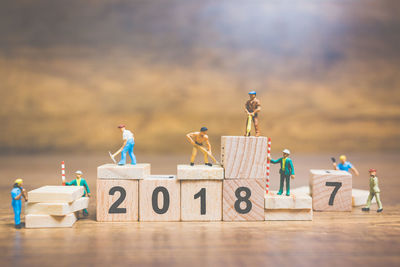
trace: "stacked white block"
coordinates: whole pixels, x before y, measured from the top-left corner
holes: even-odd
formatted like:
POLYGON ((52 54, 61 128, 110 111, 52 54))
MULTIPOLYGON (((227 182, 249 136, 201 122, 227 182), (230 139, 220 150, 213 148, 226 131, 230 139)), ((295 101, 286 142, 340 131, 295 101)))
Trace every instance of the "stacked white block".
POLYGON ((44 186, 28 192, 28 201, 25 207, 25 218, 26 228, 42 228, 65 227, 72 227, 76 220, 75 212, 88 208, 89 199, 82 196, 84 192, 84 188, 81 186, 44 186))
POLYGON ((290 196, 282 195, 277 195, 276 192, 271 192, 265 196, 265 220, 271 221, 276 220, 312 220, 313 216, 312 203, 312 198, 308 194, 304 193, 294 193, 293 190, 290 196))

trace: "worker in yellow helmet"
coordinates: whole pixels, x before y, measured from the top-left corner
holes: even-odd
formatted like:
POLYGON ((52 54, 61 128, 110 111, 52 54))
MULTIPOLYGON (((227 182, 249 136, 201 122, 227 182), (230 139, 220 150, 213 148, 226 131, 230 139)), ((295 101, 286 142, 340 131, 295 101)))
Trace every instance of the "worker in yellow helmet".
POLYGON ((26 190, 22 187, 23 183, 23 179, 17 178, 14 183, 13 188, 11 191, 11 195, 12 201, 11 203, 13 208, 14 214, 15 228, 20 230, 21 226, 20 218, 22 206, 22 202, 21 198, 23 197, 26 202, 28 200, 26 190))
POLYGON ((335 158, 332 158, 333 166, 335 170, 340 170, 344 171, 351 172, 355 175, 358 176, 359 174, 358 170, 348 161, 347 162, 347 158, 345 155, 341 155, 339 158, 339 164, 337 164, 335 158))

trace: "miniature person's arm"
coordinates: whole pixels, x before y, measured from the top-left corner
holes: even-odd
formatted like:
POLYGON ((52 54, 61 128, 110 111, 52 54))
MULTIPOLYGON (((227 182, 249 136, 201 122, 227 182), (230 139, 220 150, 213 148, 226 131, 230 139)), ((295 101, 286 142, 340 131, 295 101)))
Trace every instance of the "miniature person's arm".
POLYGON ((194 133, 188 133, 186 136, 186 137, 191 144, 194 145, 195 145, 195 141, 193 139, 194 133))
POLYGON ((88 197, 90 197, 90 189, 89 188, 86 180, 84 180, 83 186, 85 187, 88 197))
POLYGON ((122 147, 116 152, 113 154, 113 157, 117 156, 120 152, 121 153, 127 142, 127 140, 124 140, 122 147))
POLYGON ((76 180, 72 180, 71 182, 65 182, 65 185, 68 186, 77 185, 76 182, 76 180))
POLYGON ((269 158, 271 163, 274 164, 280 163, 282 158, 280 158, 276 160, 275 160, 271 158, 269 158))
POLYGON ((294 167, 292 160, 291 160, 287 163, 289 163, 289 166, 291 171, 290 175, 291 173, 291 178, 294 179, 295 178, 295 174, 294 167))
POLYGON ((357 176, 359 176, 359 173, 357 169, 353 166, 352 166, 350 170, 357 176))
POLYGON ((261 111, 261 105, 258 101, 257 104, 256 108, 253 112, 253 116, 260 111, 261 111))
POLYGON ((210 144, 208 136, 205 137, 205 141, 207 148, 208 152, 212 153, 211 152, 211 144, 210 144))
POLYGON ((335 170, 339 170, 337 166, 337 163, 335 162, 333 162, 333 169, 335 170))

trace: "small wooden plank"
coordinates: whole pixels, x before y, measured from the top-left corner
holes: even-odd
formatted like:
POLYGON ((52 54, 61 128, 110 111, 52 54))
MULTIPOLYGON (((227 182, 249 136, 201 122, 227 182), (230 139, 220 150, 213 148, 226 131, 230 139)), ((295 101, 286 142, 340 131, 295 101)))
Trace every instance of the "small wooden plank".
POLYGON ((295 193, 292 191, 290 196, 287 196, 283 194, 278 196, 276 191, 272 191, 270 192, 265 197, 265 209, 312 209, 312 198, 308 195, 304 193, 295 193))
POLYGON ((25 205, 25 214, 48 215, 52 215, 61 216, 65 215, 84 209, 88 208, 89 201, 89 197, 82 197, 70 203, 31 203, 27 202, 25 205))
POLYGON ((80 198, 84 193, 84 188, 81 186, 44 186, 39 188, 32 190, 28 192, 28 199, 30 203, 38 202, 51 203, 69 203, 74 201, 80 198))
POLYGON ((63 216, 43 215, 29 214, 25 216, 25 227, 28 228, 55 228, 72 227, 74 223, 75 223, 77 219, 75 214, 73 213, 72 213, 67 215, 63 216))
POLYGON ((311 191, 313 195, 313 207, 314 211, 352 211, 352 175, 349 173, 344 171, 328 170, 310 170, 310 177, 311 191))
POLYGON ((222 221, 222 180, 181 180, 181 221, 222 221))
POLYGON ((180 221, 180 182, 173 176, 152 176, 139 181, 139 221, 180 221))
POLYGON ((224 180, 223 187, 223 221, 260 221, 264 220, 264 194, 266 183, 266 179, 231 179, 227 180, 224 180))
POLYGON ((97 168, 97 179, 121 179, 125 180, 134 179, 143 179, 149 176, 151 169, 151 165, 147 163, 143 163, 134 165, 128 164, 124 165, 110 164, 106 164, 102 165, 97 168))
POLYGON ((108 221, 116 222, 131 221, 138 221, 138 180, 123 180, 119 179, 115 180, 97 179, 97 221, 105 222, 108 221))
POLYGON ((224 166, 226 179, 233 179, 266 178, 267 154, 267 137, 255 137, 233 136, 222 136, 221 141, 221 151, 222 165, 224 166))
POLYGON ((221 166, 217 165, 210 166, 202 165, 196 165, 192 166, 188 165, 178 165, 177 168, 177 178, 180 180, 220 180, 224 179, 224 170, 221 166))
POLYGON ((268 221, 301 221, 312 220, 313 218, 313 210, 311 209, 277 209, 267 210, 266 208, 265 213, 265 220, 268 221))
MULTIPOLYGON (((352 205, 353 207, 362 206, 366 205, 367 199, 369 195, 369 190, 353 189, 352 190, 352 205)), ((371 202, 372 203, 376 203, 376 199, 374 197, 371 202)))

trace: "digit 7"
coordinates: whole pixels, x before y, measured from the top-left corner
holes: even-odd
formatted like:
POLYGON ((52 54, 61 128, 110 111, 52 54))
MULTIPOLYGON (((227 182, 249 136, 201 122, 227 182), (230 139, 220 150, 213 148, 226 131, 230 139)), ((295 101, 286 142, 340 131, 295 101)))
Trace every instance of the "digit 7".
POLYGON ((333 206, 335 197, 338 191, 342 185, 342 182, 326 182, 325 186, 331 186, 335 187, 330 196, 329 201, 329 205, 332 206, 333 206))

